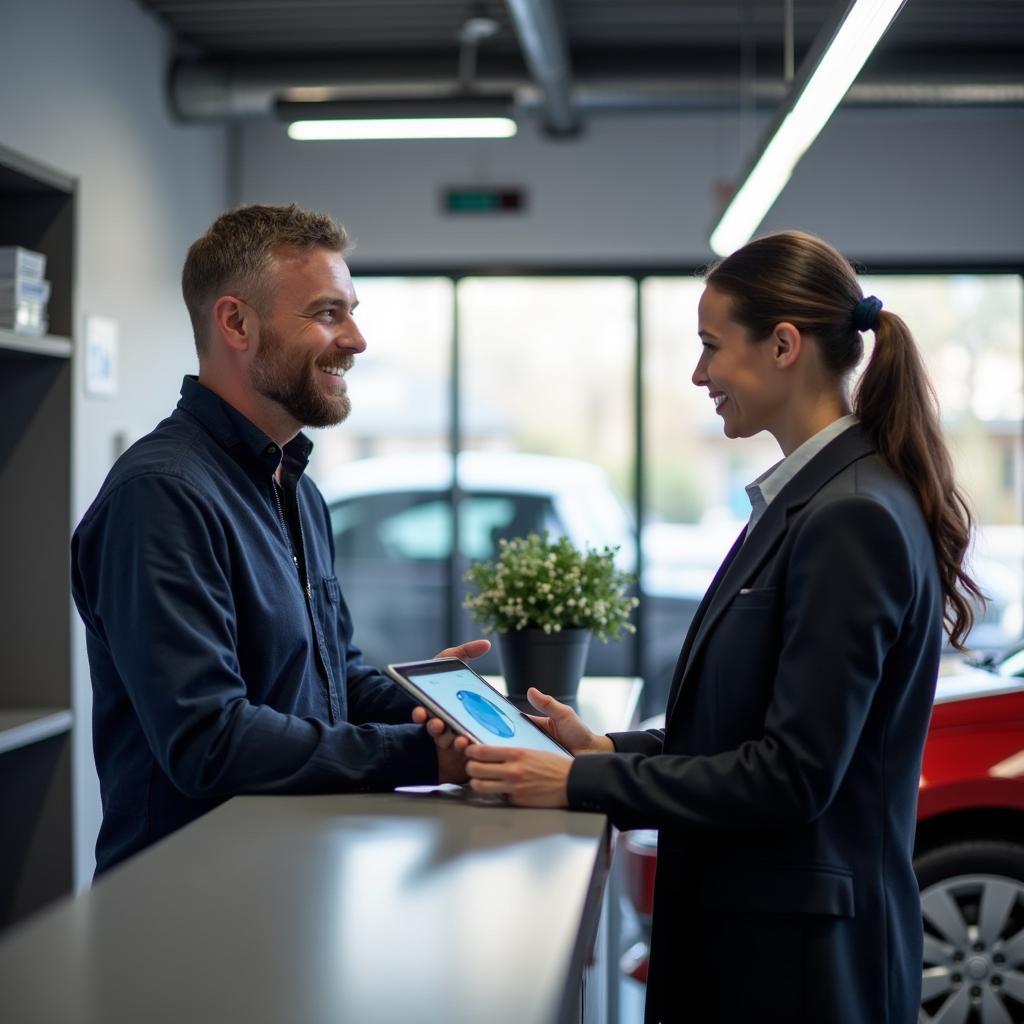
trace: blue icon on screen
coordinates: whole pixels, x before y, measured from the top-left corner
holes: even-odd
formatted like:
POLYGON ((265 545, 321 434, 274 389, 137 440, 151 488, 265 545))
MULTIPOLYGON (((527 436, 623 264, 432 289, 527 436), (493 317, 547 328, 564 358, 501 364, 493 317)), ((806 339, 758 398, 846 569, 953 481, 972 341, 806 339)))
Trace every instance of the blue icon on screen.
POLYGON ((515 728, 512 722, 500 708, 484 697, 471 691, 459 690, 456 694, 457 698, 461 701, 469 714, 482 726, 490 732, 502 738, 509 738, 515 735, 515 728))

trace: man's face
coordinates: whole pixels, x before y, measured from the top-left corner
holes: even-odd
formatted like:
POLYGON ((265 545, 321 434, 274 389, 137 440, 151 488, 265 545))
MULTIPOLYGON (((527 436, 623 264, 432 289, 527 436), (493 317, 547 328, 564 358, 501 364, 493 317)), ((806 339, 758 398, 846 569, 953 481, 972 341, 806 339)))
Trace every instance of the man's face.
POLYGON ((269 295, 266 312, 260 316, 259 344, 250 364, 250 379, 255 390, 284 409, 298 426, 327 427, 344 421, 351 409, 344 373, 352 366, 355 354, 364 351, 366 344, 351 314, 358 303, 348 268, 340 254, 318 246, 307 252, 279 249, 267 273, 269 295))

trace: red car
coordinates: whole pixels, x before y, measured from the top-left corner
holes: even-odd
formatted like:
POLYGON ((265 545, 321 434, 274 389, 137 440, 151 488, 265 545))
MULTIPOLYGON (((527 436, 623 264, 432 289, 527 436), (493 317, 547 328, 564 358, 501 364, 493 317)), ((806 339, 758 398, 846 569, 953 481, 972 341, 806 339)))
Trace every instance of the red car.
MULTIPOLYGON (((971 663, 949 655, 941 667, 920 782, 915 866, 920 886, 925 937, 920 1024, 1021 1024, 1024 1020, 1024 646, 1000 658, 971 663)), ((657 832, 641 830, 624 834, 621 842, 627 894, 646 931, 653 902, 657 832)), ((647 944, 640 940, 622 958, 622 969, 639 981, 647 981, 647 944)), ((663 723, 654 720, 644 726, 657 727, 663 723)))

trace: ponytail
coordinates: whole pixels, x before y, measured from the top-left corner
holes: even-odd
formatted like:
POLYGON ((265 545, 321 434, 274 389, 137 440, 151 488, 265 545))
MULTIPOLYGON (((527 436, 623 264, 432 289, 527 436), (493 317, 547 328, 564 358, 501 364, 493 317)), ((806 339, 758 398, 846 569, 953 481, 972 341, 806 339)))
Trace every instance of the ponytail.
POLYGON ((824 363, 838 381, 852 374, 863 354, 862 331, 874 330, 877 341, 854 398, 854 410, 882 458, 916 495, 933 542, 944 599, 943 617, 952 646, 961 650, 975 618, 972 603, 984 603, 985 595, 963 567, 974 523, 966 499, 955 483, 951 459, 940 429, 936 398, 909 330, 899 317, 884 310, 876 297, 864 297, 854 269, 834 248, 812 235, 791 231, 758 238, 704 272, 706 284, 733 297, 732 316, 757 340, 768 337, 776 324, 788 320, 817 341, 824 363))
POLYGON ((964 568, 974 520, 964 495, 955 482, 951 459, 941 432, 937 409, 937 398, 928 379, 918 349, 904 321, 892 312, 878 312, 874 349, 854 395, 854 410, 885 462, 912 488, 918 500, 934 544, 944 598, 944 619, 952 647, 961 650, 973 624, 974 610, 968 597, 982 603, 986 597, 964 568))

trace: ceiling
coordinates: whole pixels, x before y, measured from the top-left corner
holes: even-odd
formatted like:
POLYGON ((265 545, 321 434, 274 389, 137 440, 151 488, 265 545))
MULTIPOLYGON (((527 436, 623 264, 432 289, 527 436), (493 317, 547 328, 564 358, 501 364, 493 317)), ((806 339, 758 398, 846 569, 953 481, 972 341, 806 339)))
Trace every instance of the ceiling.
MULTIPOLYGON (((512 103, 522 111, 533 110, 553 133, 571 133, 593 113, 638 110, 719 109, 746 104, 774 107, 786 93, 787 39, 798 72, 802 58, 827 38, 848 3, 834 0, 363 0, 137 0, 170 28, 178 50, 168 77, 171 106, 185 119, 293 116, 296 103, 313 118, 355 105, 430 104, 468 100, 512 103), (473 25, 485 31, 474 42, 473 25)), ((1019 0, 909 0, 846 98, 848 103, 911 105, 933 104, 1024 105, 1024 3, 1019 0)))

